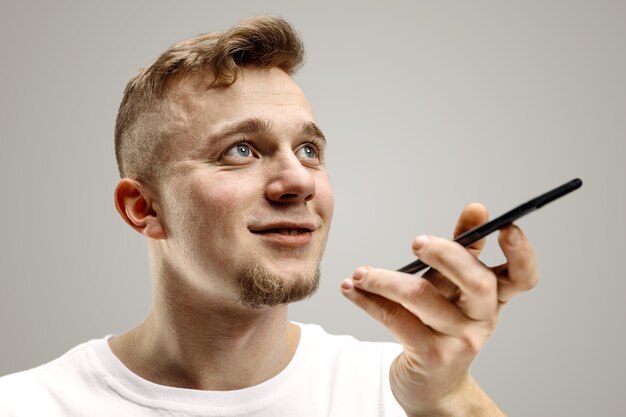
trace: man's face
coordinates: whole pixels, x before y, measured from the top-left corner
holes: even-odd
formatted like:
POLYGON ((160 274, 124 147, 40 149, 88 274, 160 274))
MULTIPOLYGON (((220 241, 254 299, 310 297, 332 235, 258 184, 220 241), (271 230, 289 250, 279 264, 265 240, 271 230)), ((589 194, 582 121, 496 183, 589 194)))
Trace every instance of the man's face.
POLYGON ((159 187, 159 210, 166 232, 166 239, 158 243, 159 257, 163 259, 181 285, 221 299, 242 301, 251 305, 270 305, 279 304, 308 296, 317 286, 319 265, 325 246, 333 210, 332 192, 324 163, 325 140, 316 126, 306 97, 290 77, 280 69, 245 69, 233 85, 223 88, 202 89, 191 79, 177 86, 173 96, 180 109, 185 128, 170 147, 165 177, 159 187))

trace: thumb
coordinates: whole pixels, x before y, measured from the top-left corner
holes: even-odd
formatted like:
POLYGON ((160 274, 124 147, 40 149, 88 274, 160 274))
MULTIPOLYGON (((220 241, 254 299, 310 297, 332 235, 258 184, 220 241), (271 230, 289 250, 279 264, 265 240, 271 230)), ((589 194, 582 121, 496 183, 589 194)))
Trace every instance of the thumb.
MULTIPOLYGON (((459 216, 454 231, 454 238, 471 229, 487 222, 489 218, 488 210, 485 206, 479 203, 471 203, 464 207, 464 208, 459 216)), ((467 248, 474 256, 478 257, 485 246, 486 239, 484 238, 471 244, 467 248)))

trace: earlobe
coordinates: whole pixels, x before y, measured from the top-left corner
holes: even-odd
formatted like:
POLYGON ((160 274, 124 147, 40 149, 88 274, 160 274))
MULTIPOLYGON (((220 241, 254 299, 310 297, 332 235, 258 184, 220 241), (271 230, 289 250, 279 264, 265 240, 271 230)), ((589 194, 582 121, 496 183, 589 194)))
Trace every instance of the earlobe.
POLYGON ((165 239, 165 234, 161 219, 153 205, 153 200, 147 188, 139 181, 127 178, 123 178, 119 182, 115 190, 115 205, 117 210, 127 224, 141 234, 152 239, 165 239))

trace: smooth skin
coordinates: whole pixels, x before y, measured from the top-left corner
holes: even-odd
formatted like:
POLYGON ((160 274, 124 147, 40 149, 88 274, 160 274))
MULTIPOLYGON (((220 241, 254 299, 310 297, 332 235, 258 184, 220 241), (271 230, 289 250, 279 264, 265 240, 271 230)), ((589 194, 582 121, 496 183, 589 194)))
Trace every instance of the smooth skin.
MULTIPOLYGON (((488 398, 470 376, 469 368, 474 358, 495 329, 501 309, 514 295, 529 290, 537 284, 538 278, 534 252, 529 242, 517 226, 511 225, 499 232, 499 244, 507 262, 492 269, 486 266, 476 259, 485 244, 484 239, 466 248, 453 241, 429 235, 420 235, 413 240, 412 249, 414 254, 433 268, 422 277, 388 270, 365 267, 357 268, 351 278, 343 281, 341 285, 342 294, 388 328, 405 349, 395 361, 390 372, 392 391, 409 416, 503 416, 503 412, 488 398)), ((488 220, 487 210, 481 204, 471 204, 464 209, 455 228, 455 236, 488 220)))

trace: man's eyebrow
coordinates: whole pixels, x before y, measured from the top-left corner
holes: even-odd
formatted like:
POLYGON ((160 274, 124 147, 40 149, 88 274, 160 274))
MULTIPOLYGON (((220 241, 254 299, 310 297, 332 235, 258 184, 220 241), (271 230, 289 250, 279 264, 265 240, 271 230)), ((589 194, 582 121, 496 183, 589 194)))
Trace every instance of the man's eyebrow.
POLYGON ((311 136, 316 137, 320 139, 325 143, 326 143, 326 139, 323 133, 319 128, 314 122, 305 122, 302 127, 302 133, 307 136, 311 136))
POLYGON ((271 124, 266 120, 258 118, 250 118, 239 122, 233 125, 229 126, 215 134, 214 137, 227 137, 239 134, 254 134, 252 133, 269 134, 271 131, 271 124))
POLYGON ((233 124, 230 124, 219 130, 210 134, 197 146, 193 149, 192 154, 193 157, 197 157, 209 152, 213 149, 219 148, 219 144, 228 138, 240 135, 269 134, 271 131, 271 124, 266 120, 254 117, 242 120, 233 124))
MULTIPOLYGON (((272 128, 271 124, 269 121, 259 118, 249 118, 236 123, 212 135, 212 139, 223 137, 227 137, 239 134, 271 134, 272 128)), ((323 133, 314 122, 303 122, 301 129, 301 135, 316 137, 325 142, 327 141, 323 133)))

